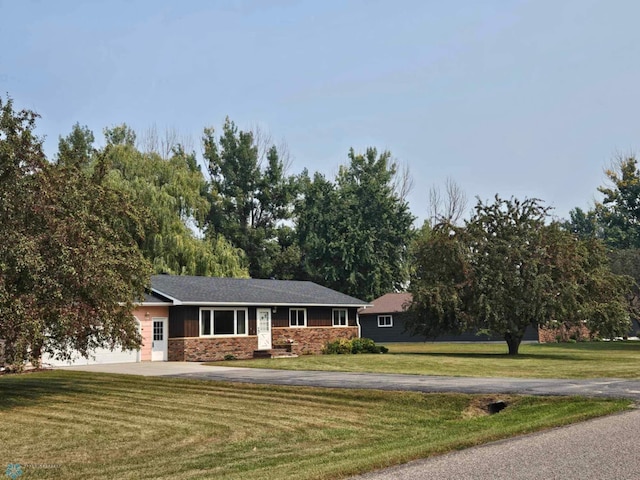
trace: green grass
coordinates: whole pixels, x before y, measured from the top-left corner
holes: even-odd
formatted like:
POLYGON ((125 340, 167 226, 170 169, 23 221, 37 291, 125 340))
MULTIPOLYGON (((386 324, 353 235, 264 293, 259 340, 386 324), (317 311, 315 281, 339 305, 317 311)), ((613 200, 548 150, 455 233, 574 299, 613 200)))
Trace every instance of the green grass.
POLYGON ((0 464, 3 468, 10 463, 25 465, 23 479, 225 479, 336 479, 418 458, 463 448, 498 439, 621 411, 629 407, 628 400, 508 396, 509 407, 496 415, 482 415, 477 407, 488 403, 490 396, 282 387, 62 371, 0 376, 0 464))
POLYGON ((315 370, 357 372, 399 373, 431 375, 483 377, 549 378, 640 378, 640 341, 621 342, 597 342, 550 344, 522 344, 518 356, 506 356, 506 343, 430 343, 388 344, 389 353, 384 355, 329 355, 307 356, 289 359, 268 359, 211 363, 217 365, 298 370, 315 370))

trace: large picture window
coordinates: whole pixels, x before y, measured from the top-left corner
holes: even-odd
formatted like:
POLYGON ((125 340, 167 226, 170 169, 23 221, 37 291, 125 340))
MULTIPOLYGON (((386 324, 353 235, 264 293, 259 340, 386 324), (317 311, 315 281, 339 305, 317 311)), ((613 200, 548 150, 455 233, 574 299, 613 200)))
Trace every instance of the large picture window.
POLYGON ((348 316, 347 309, 334 309, 333 312, 333 326, 348 326, 348 316))
POLYGON ((200 336, 238 336, 247 335, 247 313, 245 309, 214 309, 202 308, 200 311, 200 336))
POLYGON ((290 310, 289 308, 290 324, 291 327, 302 327, 306 326, 306 309, 291 308, 290 310))

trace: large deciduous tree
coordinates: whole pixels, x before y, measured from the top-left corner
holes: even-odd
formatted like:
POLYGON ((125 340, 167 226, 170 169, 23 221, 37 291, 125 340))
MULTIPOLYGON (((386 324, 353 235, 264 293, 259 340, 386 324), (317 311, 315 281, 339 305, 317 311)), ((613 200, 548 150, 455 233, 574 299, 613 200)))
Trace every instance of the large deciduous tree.
POLYGON ((410 257, 412 261, 410 290, 412 294, 412 300, 410 310, 412 314, 407 328, 417 335, 421 335, 427 338, 433 338, 446 333, 463 333, 468 327, 468 309, 469 289, 473 280, 467 243, 459 237, 465 236, 465 230, 447 221, 432 226, 427 221, 418 232, 410 248, 410 257))
POLYGON ((312 180, 306 172, 301 179, 301 195, 296 210, 296 223, 303 264, 306 274, 313 280, 348 294, 367 300, 371 300, 383 294, 403 288, 408 278, 407 250, 412 234, 413 217, 406 202, 395 189, 397 168, 388 151, 378 155, 376 148, 368 148, 364 154, 357 154, 351 148, 348 163, 340 167, 335 184, 317 173, 312 180))
POLYGON ((410 288, 414 298, 409 328, 413 333, 427 335, 468 330, 484 331, 505 338, 510 355, 516 355, 528 325, 548 326, 575 325, 585 322, 592 332, 607 336, 616 336, 629 329, 629 305, 627 296, 631 282, 629 278, 613 274, 609 268, 603 245, 596 239, 581 240, 555 223, 546 224, 548 209, 535 199, 520 201, 516 199, 504 200, 497 196, 493 204, 478 202, 473 216, 461 229, 446 223, 438 226, 427 236, 414 245, 415 268, 410 288))
POLYGON ((620 249, 640 248, 640 173, 637 166, 637 161, 633 156, 616 160, 611 167, 604 172, 611 184, 598 187, 599 192, 604 196, 602 202, 595 203, 595 212, 603 231, 601 235, 609 246, 620 249))
POLYGON ((204 157, 208 164, 211 186, 210 196, 211 208, 207 220, 207 229, 222 233, 234 246, 243 250, 247 256, 250 275, 255 278, 267 278, 281 275, 280 262, 284 261, 282 257, 293 253, 279 243, 279 230, 284 227, 282 222, 290 218, 295 189, 293 178, 285 176, 285 166, 275 146, 267 147, 263 157, 253 132, 239 130, 235 124, 227 118, 219 138, 215 137, 215 131, 211 128, 205 129, 203 140, 204 146, 204 157))
POLYGON ((619 158, 612 163, 611 167, 605 170, 608 184, 600 186, 598 190, 603 196, 602 201, 596 201, 592 209, 586 212, 579 208, 573 209, 570 213, 570 220, 562 224, 566 229, 575 233, 584 238, 593 237, 602 239, 609 248, 616 249, 640 249, 640 173, 634 156, 619 158))
MULTIPOLYGON (((110 187, 100 175, 87 175, 81 171, 81 162, 48 163, 43 153, 41 140, 33 133, 37 115, 29 111, 14 111, 12 100, 0 101, 0 241, 0 337, 4 342, 5 361, 20 367, 27 359, 37 364, 43 351, 61 358, 67 358, 72 350, 86 355, 96 347, 131 348, 139 346, 140 340, 136 324, 131 314, 133 302, 141 298, 149 279, 150 269, 137 246, 142 229, 140 211, 130 197, 110 187)), ((79 158, 87 152, 81 147, 77 152, 66 151, 65 156, 79 158)))
POLYGON ((62 165, 79 165, 89 175, 99 171, 109 185, 136 200, 144 210, 142 225, 144 229, 144 235, 140 237, 139 248, 152 265, 155 272, 185 275, 234 276, 247 276, 246 269, 242 266, 243 254, 235 248, 222 236, 210 232, 208 236, 199 235, 210 207, 207 197, 207 184, 193 153, 189 154, 178 143, 166 159, 154 152, 141 153, 134 145, 136 136, 125 124, 105 129, 106 147, 98 152, 92 147, 93 135, 87 128, 76 125, 68 136, 60 139, 59 146, 58 163, 62 165))
POLYGON ((608 184, 600 186, 598 190, 603 196, 603 200, 595 202, 594 207, 586 212, 579 208, 573 209, 570 213, 570 220, 563 224, 564 228, 577 234, 582 238, 597 238, 602 240, 608 248, 608 255, 612 272, 617 274, 629 276, 634 279, 632 300, 634 304, 638 303, 640 276, 640 175, 635 156, 617 158, 605 172, 608 184))

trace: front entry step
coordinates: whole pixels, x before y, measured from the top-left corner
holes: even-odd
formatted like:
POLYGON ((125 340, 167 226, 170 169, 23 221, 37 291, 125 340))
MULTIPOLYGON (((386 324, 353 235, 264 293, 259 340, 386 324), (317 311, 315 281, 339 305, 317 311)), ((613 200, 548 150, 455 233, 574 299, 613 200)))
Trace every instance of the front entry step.
POLYGON ((294 358, 299 356, 290 352, 285 349, 270 349, 268 350, 254 350, 253 354, 253 358, 294 358))

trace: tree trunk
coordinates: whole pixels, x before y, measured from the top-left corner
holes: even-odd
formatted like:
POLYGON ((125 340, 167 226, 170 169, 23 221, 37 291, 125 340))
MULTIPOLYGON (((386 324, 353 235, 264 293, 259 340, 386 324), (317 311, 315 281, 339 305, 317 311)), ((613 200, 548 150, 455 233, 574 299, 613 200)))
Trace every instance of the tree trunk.
POLYGON ((508 347, 508 354, 513 356, 518 355, 519 346, 522 340, 523 335, 519 335, 511 333, 507 333, 504 338, 507 343, 508 347))

